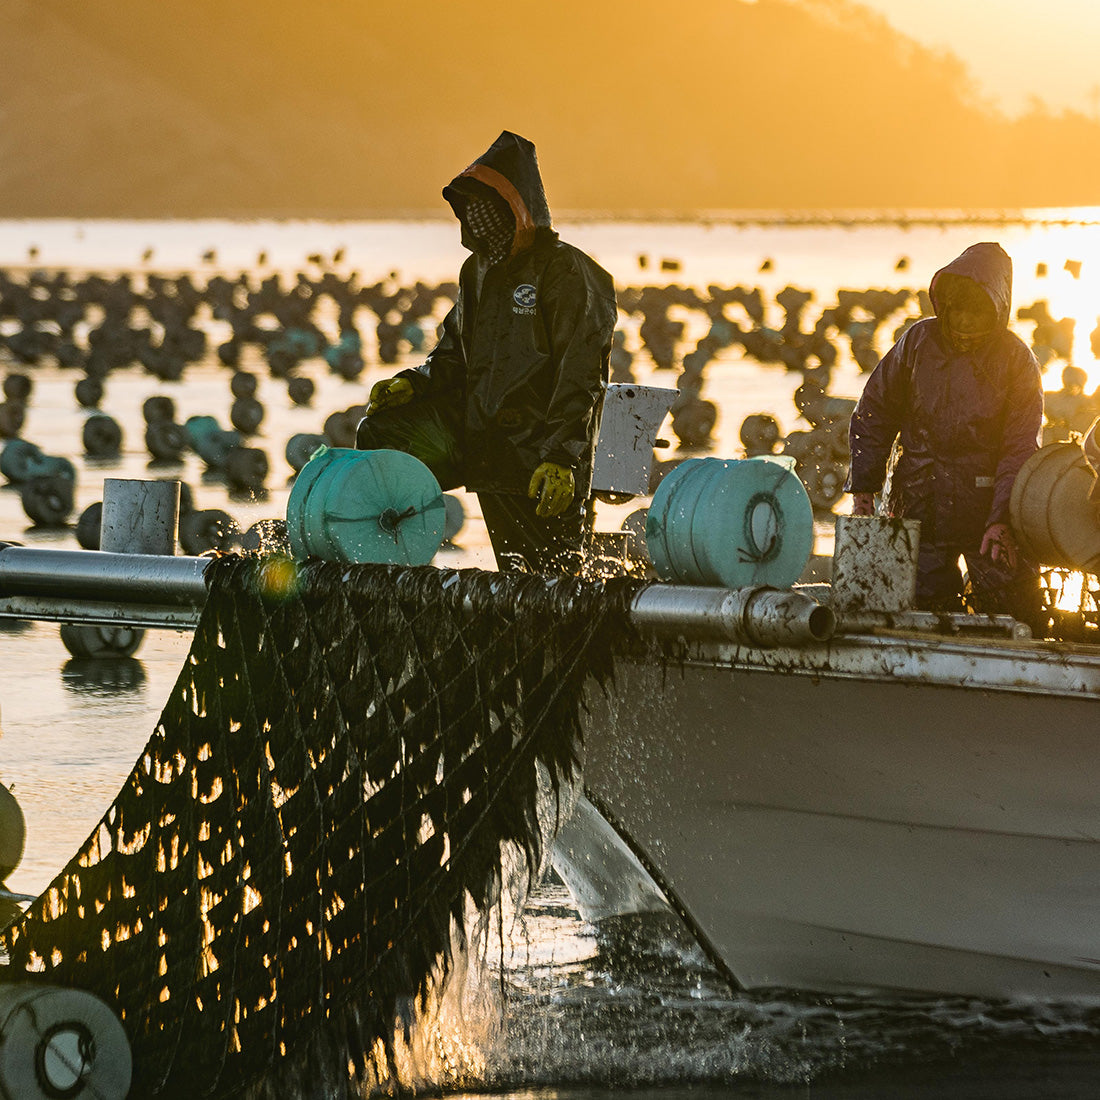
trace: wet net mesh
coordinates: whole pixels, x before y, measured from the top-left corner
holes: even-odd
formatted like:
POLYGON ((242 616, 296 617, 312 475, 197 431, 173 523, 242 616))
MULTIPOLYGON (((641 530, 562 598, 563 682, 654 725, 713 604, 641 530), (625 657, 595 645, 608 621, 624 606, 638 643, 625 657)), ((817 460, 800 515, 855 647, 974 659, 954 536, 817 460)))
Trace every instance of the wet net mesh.
POLYGON ((614 648, 629 635, 627 609, 636 584, 455 571, 227 558, 208 567, 209 597, 188 658, 152 737, 98 829, 2 942, 11 960, 7 977, 89 989, 116 1010, 130 1039, 134 1058, 133 1097, 355 1097, 392 1055, 396 1020, 445 973, 468 903, 483 909, 494 901, 500 880, 502 844, 518 845, 531 869, 539 865, 538 771, 555 785, 573 773, 586 679, 608 682, 614 648))

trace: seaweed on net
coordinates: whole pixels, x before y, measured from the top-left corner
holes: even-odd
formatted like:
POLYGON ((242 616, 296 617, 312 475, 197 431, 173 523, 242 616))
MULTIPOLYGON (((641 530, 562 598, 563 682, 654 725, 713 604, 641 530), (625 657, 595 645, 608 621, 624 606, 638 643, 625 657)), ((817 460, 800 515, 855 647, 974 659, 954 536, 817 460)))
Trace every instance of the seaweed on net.
POLYGON ((449 971, 454 944, 463 944, 467 905, 483 915, 499 895, 503 846, 514 845, 525 857, 528 876, 540 866, 539 773, 556 792, 576 768, 585 681, 609 684, 616 648, 631 636, 627 610, 638 583, 398 567, 225 557, 207 567, 209 596, 188 657, 152 736, 96 831, 0 943, 11 957, 6 980, 39 981, 88 989, 115 1008, 129 1037, 134 1057, 134 1097, 350 1097, 397 1076, 395 1048, 412 1004, 423 1004, 449 971))

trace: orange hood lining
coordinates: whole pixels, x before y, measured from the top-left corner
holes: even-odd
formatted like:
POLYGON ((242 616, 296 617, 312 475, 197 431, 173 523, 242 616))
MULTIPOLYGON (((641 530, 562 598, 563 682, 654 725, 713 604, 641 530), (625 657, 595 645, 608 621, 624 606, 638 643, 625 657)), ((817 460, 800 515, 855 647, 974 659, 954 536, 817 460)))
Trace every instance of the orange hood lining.
POLYGON ((514 216, 516 225, 515 235, 509 257, 513 256, 533 244, 536 227, 525 203, 515 186, 503 174, 492 168, 480 163, 474 163, 460 173, 458 178, 467 177, 475 179, 496 191, 508 204, 514 216))

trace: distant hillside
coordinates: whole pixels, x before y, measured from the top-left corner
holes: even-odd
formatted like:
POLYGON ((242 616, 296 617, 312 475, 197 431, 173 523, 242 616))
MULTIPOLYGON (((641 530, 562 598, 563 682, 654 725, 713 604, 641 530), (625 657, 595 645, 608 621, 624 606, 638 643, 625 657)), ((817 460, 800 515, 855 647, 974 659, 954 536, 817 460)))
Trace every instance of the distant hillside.
POLYGON ((0 81, 0 216, 244 216, 357 217, 443 214, 440 187, 506 127, 535 140, 555 211, 684 215, 737 208, 1004 207, 1100 203, 1100 126, 1076 115, 1007 121, 978 101, 961 63, 920 48, 866 9, 845 0, 701 0, 681 6, 662 0, 556 0, 536 11, 508 0, 434 0, 392 5, 380 0, 233 0, 9 0, 0 81))

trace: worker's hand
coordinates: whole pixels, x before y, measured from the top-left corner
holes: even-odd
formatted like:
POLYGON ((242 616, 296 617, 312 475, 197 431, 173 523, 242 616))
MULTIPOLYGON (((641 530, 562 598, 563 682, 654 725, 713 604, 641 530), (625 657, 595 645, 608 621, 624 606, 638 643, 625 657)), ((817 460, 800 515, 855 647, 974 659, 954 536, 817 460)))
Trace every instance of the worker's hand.
POLYGON ((568 467, 550 462, 544 462, 537 467, 532 476, 528 491, 529 498, 534 499, 538 497, 536 514, 541 517, 555 516, 564 511, 573 500, 575 493, 575 480, 572 470, 568 467))
POLYGON ((869 493, 862 492, 858 493, 853 493, 853 504, 851 514, 854 516, 871 516, 875 515, 875 508, 874 493, 869 493))
POLYGON ((412 384, 408 379, 398 377, 379 381, 372 387, 365 416, 369 417, 388 407, 395 407, 408 403, 414 396, 412 384))
POLYGON ((1018 554, 1016 542, 1007 524, 1001 523, 993 523, 986 529, 980 548, 980 553, 990 557, 993 562, 1001 564, 1011 571, 1016 568, 1018 554))

